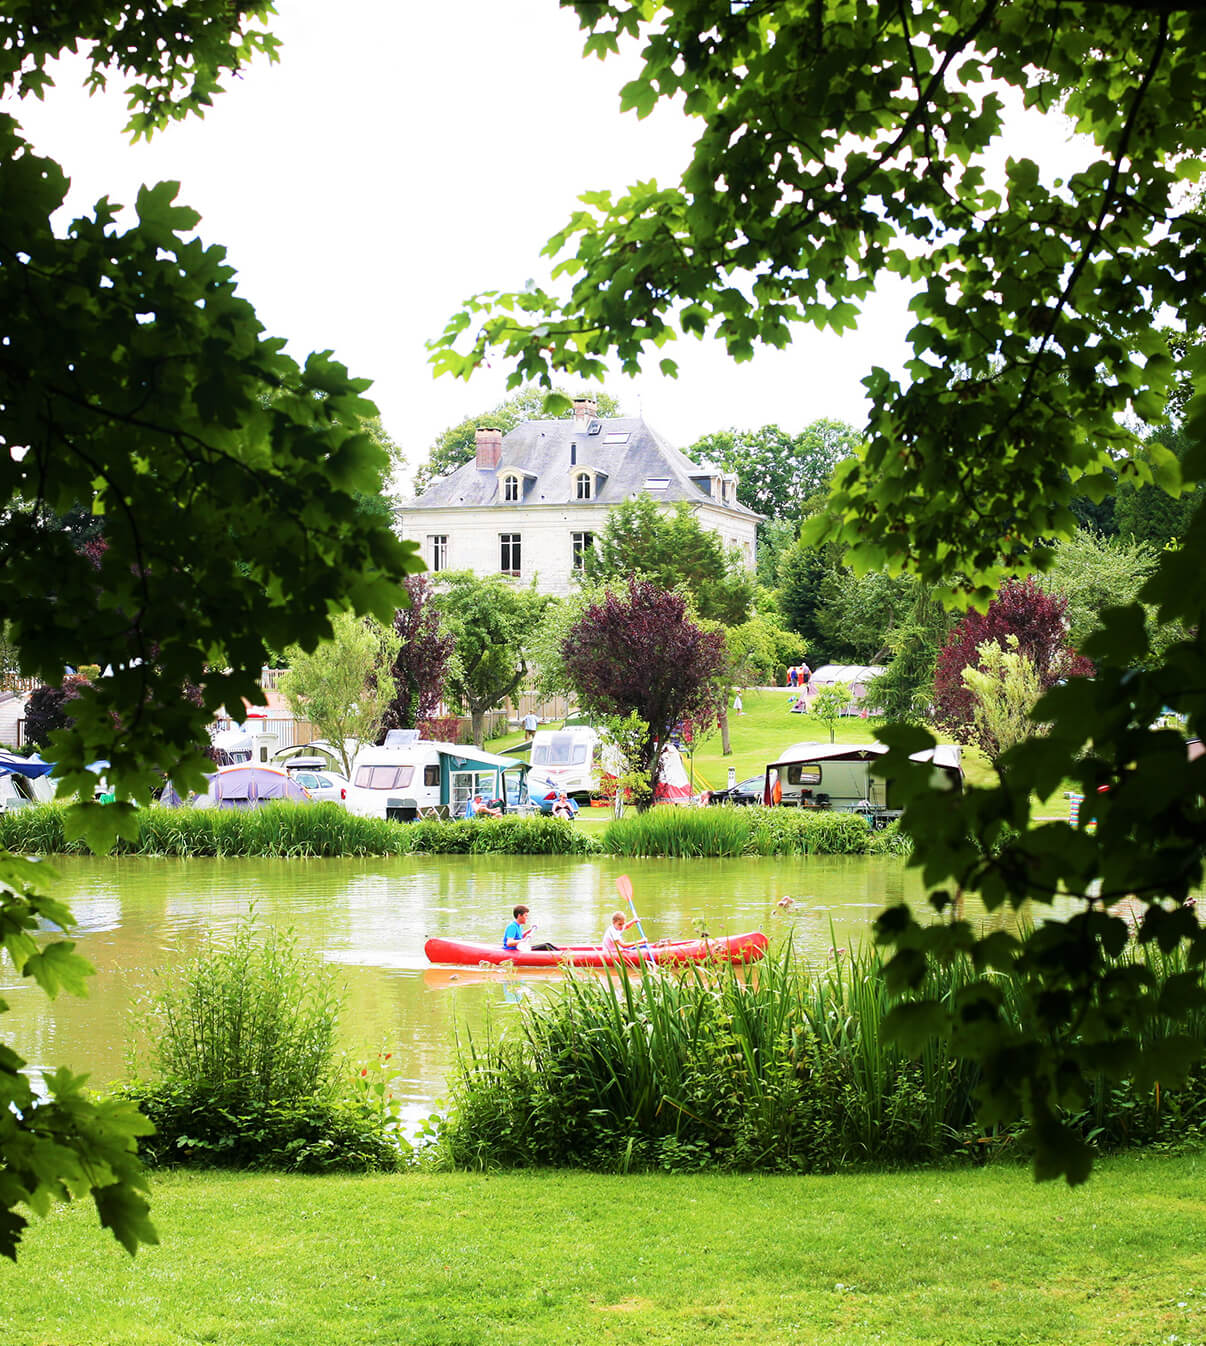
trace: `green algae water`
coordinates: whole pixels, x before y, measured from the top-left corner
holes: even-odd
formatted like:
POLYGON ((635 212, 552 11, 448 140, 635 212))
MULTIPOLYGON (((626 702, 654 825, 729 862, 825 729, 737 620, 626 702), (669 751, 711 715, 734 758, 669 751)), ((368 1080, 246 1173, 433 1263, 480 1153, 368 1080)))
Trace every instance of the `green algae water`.
MULTIPOLYGON (((55 894, 70 904, 78 921, 77 948, 97 968, 86 1000, 63 995, 53 1001, 0 962, 0 996, 11 1005, 2 1022, 4 1037, 36 1069, 68 1064, 101 1086, 124 1076, 139 1002, 210 939, 221 939, 252 909, 263 928, 292 928, 300 944, 340 968, 348 996, 340 1036, 352 1062, 388 1052, 403 1074, 398 1086, 409 1116, 427 1115, 443 1093, 458 1024, 478 1031, 488 1016, 503 1024, 525 996, 538 995, 559 973, 514 974, 430 967, 422 947, 430 934, 500 941, 514 904, 527 904, 543 938, 565 944, 598 941, 619 901, 614 881, 624 872, 631 878, 638 911, 650 939, 692 937, 700 928, 715 936, 762 928, 775 943, 790 936, 801 955, 821 963, 838 947, 867 939, 872 918, 886 905, 906 901, 918 911, 925 907, 919 877, 897 857, 787 857, 776 859, 692 860, 487 856, 415 857, 380 859, 187 859, 55 857, 55 894)), ((1000 922, 1000 912, 989 918, 969 905, 965 915, 975 923, 1000 922)))

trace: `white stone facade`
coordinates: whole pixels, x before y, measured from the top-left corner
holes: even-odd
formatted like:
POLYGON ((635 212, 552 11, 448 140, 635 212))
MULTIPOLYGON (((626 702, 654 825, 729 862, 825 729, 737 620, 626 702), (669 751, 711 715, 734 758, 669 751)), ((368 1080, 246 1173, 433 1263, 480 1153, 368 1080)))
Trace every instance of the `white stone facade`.
POLYGON ((608 513, 623 500, 647 494, 668 512, 685 500, 703 527, 717 533, 726 551, 735 550, 751 572, 755 564, 755 530, 760 516, 737 502, 734 478, 717 469, 692 463, 637 418, 601 421, 579 416, 576 420, 527 422, 504 437, 490 428, 479 431, 477 459, 431 485, 426 494, 404 506, 399 520, 402 538, 417 542, 429 571, 471 571, 477 575, 509 574, 525 586, 534 583, 539 592, 561 596, 570 592, 581 564, 582 548, 605 529, 608 513))

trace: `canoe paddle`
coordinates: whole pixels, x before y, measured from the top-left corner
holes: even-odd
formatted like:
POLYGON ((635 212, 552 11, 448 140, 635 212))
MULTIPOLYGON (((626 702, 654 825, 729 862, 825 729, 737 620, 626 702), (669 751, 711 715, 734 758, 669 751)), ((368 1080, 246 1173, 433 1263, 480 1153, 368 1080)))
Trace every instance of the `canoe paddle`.
POLYGON ((651 962, 656 963, 656 957, 634 904, 632 883, 627 875, 621 875, 616 880, 616 887, 621 897, 626 900, 634 922, 641 936, 647 955, 651 962))

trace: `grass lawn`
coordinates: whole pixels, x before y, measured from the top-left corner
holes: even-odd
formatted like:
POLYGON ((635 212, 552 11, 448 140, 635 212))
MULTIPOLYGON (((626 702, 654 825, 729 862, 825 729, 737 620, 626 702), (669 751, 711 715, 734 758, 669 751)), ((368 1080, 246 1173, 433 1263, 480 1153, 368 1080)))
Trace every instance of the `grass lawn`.
POLYGON ((174 1174, 157 1181, 153 1208, 163 1242, 130 1260, 96 1225, 90 1204, 58 1211, 29 1230, 18 1264, 2 1269, 4 1346, 270 1346, 349 1346, 362 1343, 412 1343, 416 1346, 571 1343, 710 1343, 940 1346, 1201 1343, 1206 1337, 1206 1199, 1202 1157, 1113 1158, 1100 1164, 1086 1188, 1034 1184, 1026 1170, 1005 1165, 972 1171, 795 1178, 726 1176, 626 1177, 560 1173, 324 1178, 174 1174))

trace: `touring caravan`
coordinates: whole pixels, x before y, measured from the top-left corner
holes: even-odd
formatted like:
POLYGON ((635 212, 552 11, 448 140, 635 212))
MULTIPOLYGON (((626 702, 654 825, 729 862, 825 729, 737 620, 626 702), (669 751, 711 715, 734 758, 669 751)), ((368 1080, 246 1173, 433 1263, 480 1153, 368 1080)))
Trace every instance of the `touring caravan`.
MULTIPOLYGON (((889 749, 880 743, 853 745, 803 741, 783 750, 779 759, 765 767, 764 803, 864 813, 874 823, 887 822, 900 815, 901 807, 892 780, 873 774, 872 767, 889 749)), ((960 748, 956 745, 940 745, 913 755, 910 760, 932 763, 932 782, 941 788, 962 790, 963 780, 960 748)))
POLYGON ((392 730, 381 745, 362 747, 355 756, 345 804, 350 813, 407 822, 424 816, 463 817, 467 802, 476 796, 504 800, 504 810, 526 800, 524 780, 529 765, 512 757, 498 756, 472 746, 456 745, 448 742, 422 740, 417 730, 392 730))
POLYGON ((528 780, 529 796, 534 799, 563 791, 580 805, 586 804, 592 795, 600 790, 602 774, 617 775, 620 769, 619 759, 615 749, 591 725, 573 724, 561 729, 537 729, 530 746, 531 771, 528 780))

